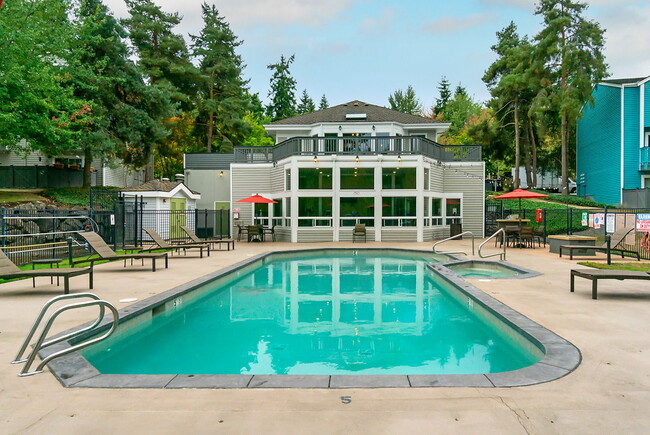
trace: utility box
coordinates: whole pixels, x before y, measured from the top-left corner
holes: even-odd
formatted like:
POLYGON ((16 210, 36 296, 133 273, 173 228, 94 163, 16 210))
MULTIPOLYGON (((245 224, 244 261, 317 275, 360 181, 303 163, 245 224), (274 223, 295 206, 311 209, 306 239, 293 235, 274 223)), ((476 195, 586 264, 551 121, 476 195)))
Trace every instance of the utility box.
MULTIPOLYGON (((462 224, 458 223, 453 223, 451 224, 450 225, 450 237, 452 237, 462 233, 462 224)), ((462 239, 462 237, 457 238, 460 239, 462 239)))

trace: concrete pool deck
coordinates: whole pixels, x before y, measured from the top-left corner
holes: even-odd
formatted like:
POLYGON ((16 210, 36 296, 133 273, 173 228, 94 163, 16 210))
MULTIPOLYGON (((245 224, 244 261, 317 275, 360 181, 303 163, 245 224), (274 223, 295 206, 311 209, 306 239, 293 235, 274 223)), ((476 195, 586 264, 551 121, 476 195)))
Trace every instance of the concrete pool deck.
MULTIPOLYGON (((198 433, 221 431, 228 433, 341 433, 449 432, 516 433, 605 433, 609 432, 650 433, 650 417, 647 412, 650 395, 650 289, 644 281, 612 281, 602 285, 598 300, 592 300, 589 281, 576 281, 576 294, 569 293, 569 271, 578 262, 561 259, 544 248, 508 250, 508 262, 544 273, 540 276, 523 280, 467 280, 478 288, 573 343, 581 350, 583 361, 574 372, 556 381, 532 386, 509 388, 411 388, 330 390, 318 389, 213 390, 205 389, 156 390, 150 389, 65 389, 49 372, 26 378, 18 378, 19 366, 10 364, 34 318, 44 302, 63 291, 44 278, 37 280, 37 289, 32 289, 30 279, 0 285, 0 425, 5 433, 113 433, 117 432, 198 433)), ((193 256, 171 258, 169 268, 152 273, 146 265, 123 268, 120 261, 96 266, 94 293, 122 308, 128 305, 118 301, 127 298, 147 298, 221 268, 266 251, 326 247, 391 247, 429 250, 432 243, 329 243, 325 244, 239 243, 235 251, 216 252, 206 259, 193 256)), ((90 311, 66 312, 54 329, 56 333, 95 318, 90 311)), ((84 280, 72 279, 71 292, 87 291, 84 280)), ((469 247, 469 241, 448 242, 450 251, 469 247)))

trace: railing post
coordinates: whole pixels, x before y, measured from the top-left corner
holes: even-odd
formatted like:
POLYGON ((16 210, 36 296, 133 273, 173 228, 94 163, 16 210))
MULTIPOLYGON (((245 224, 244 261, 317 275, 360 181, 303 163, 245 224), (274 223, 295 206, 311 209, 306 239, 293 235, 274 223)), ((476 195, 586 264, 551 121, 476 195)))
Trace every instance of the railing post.
POLYGON ((73 241, 72 237, 68 237, 67 241, 68 247, 68 259, 70 267, 74 267, 73 262, 73 244, 72 246, 73 241))
POLYGON ((2 238, 2 247, 5 247, 6 243, 6 222, 5 218, 6 210, 4 207, 0 207, 0 222, 2 238))

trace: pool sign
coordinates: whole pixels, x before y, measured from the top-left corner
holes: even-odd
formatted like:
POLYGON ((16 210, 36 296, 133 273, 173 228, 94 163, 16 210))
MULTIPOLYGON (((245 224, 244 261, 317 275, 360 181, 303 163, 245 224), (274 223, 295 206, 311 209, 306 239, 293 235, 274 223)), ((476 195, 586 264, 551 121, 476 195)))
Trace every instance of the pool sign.
POLYGON ((587 212, 583 212, 582 214, 581 225, 584 226, 588 226, 588 214, 587 212))
POLYGON ((650 213, 645 213, 643 214, 637 214, 636 217, 636 230, 639 231, 650 231, 650 213))
POLYGON ((594 227, 595 229, 599 229, 605 222, 604 221, 605 218, 604 213, 596 213, 598 214, 594 214, 594 227))

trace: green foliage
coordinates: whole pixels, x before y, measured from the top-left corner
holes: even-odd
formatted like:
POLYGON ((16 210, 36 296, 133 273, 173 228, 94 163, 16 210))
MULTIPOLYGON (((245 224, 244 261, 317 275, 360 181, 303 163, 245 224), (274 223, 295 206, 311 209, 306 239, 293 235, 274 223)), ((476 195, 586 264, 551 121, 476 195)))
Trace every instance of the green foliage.
POLYGON ((199 36, 192 36, 194 55, 199 61, 202 81, 199 103, 200 118, 197 124, 201 126, 205 124, 204 134, 206 142, 206 151, 211 152, 214 144, 218 152, 230 152, 235 145, 240 145, 250 133, 251 126, 243 119, 250 109, 250 100, 246 86, 248 82, 242 79, 243 63, 240 56, 236 53, 236 49, 242 42, 234 35, 229 25, 214 6, 203 2, 202 7, 204 26, 199 36))
POLYGON ((242 146, 271 146, 275 145, 273 138, 269 135, 263 126, 264 123, 270 122, 270 117, 264 117, 260 118, 252 113, 250 113, 245 116, 244 120, 251 126, 251 131, 242 144, 242 146))
POLYGON ((454 98, 447 103, 445 110, 442 114, 442 121, 452 123, 445 135, 445 143, 453 143, 460 141, 453 138, 465 133, 461 132, 472 119, 481 115, 481 105, 468 96, 461 93, 454 96, 454 98))
POLYGON ((319 110, 323 110, 328 108, 329 107, 329 103, 325 95, 326 94, 323 94, 320 100, 319 106, 319 110))
POLYGON ((410 84, 405 91, 398 89, 391 94, 388 99, 391 109, 404 113, 419 115, 422 113, 422 105, 416 96, 413 88, 410 84))
MULTIPOLYGON (((90 190, 86 188, 68 187, 63 188, 55 188, 47 189, 44 193, 44 195, 51 198, 61 205, 73 207, 72 206, 88 207, 90 202, 90 190)), ((113 191, 119 189, 115 187, 93 187, 93 190, 113 191)))
POLYGON ((295 59, 295 55, 286 58, 282 54, 279 63, 267 65, 267 68, 273 72, 270 82, 269 96, 271 101, 266 109, 266 113, 274 121, 295 116, 296 112, 296 81, 291 75, 289 68, 295 59))
POLYGON ((301 98, 298 104, 296 109, 298 114, 303 114, 310 113, 316 110, 315 103, 308 94, 306 89, 304 89, 301 98))
POLYGON ((587 261, 585 262, 578 262, 579 265, 584 266, 590 267, 598 269, 615 270, 620 270, 637 271, 646 272, 650 273, 650 263, 630 262, 617 263, 613 263, 609 265, 605 263, 600 262, 591 262, 587 261))
POLYGON ((451 99, 452 95, 450 85, 451 87, 450 83, 444 75, 438 85, 439 96, 440 97, 436 99, 436 103, 432 113, 436 117, 441 116, 445 110, 448 103, 451 99))
POLYGON ((615 208, 617 207, 597 202, 584 198, 572 195, 555 194, 542 191, 538 190, 530 189, 533 191, 546 194, 548 195, 547 201, 554 202, 562 204, 567 204, 581 207, 610 208, 615 208))
POLYGON ((170 131, 170 135, 163 141, 159 145, 156 149, 155 168, 155 172, 160 175, 172 179, 179 173, 183 173, 184 169, 183 165, 184 153, 201 152, 204 148, 194 133, 196 113, 191 111, 187 111, 165 121, 165 125, 170 131))

